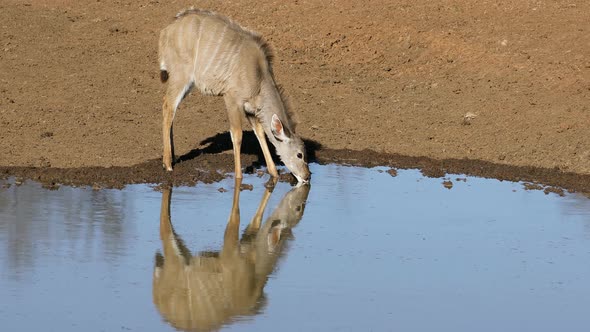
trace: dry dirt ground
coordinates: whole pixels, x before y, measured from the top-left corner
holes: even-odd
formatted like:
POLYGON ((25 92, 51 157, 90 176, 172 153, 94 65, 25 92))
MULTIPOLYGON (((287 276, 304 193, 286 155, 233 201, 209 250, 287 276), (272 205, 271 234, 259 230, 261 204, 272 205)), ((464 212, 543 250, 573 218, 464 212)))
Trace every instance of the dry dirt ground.
MULTIPOLYGON (((421 0, 309 1, 238 0, 232 1, 148 1, 0 0, 0 173, 4 176, 19 176, 59 183, 117 186, 138 182, 214 180, 232 168, 227 121, 222 99, 191 94, 182 104, 175 122, 176 156, 182 158, 173 175, 161 171, 161 100, 165 86, 160 83, 157 56, 158 33, 180 9, 195 5, 222 13, 263 35, 274 49, 276 79, 284 86, 299 121, 298 133, 308 141, 316 161, 399 167, 419 167, 433 176, 456 172, 515 180, 537 181, 574 190, 590 192, 590 2, 585 0, 443 1, 421 0), (468 125, 464 122, 465 114, 475 115, 468 125)), ((251 147, 244 155, 244 164, 257 166, 258 150, 250 134, 251 147)))

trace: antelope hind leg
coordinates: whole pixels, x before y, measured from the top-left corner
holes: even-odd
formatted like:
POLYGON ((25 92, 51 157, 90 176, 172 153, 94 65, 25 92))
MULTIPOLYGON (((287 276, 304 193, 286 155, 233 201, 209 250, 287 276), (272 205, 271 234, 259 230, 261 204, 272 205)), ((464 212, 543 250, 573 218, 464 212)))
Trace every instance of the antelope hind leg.
MULTIPOLYGON (((163 133, 162 131, 163 139, 163 166, 168 172, 173 170, 174 149, 173 138, 173 123, 176 111, 180 103, 190 91, 194 83, 188 78, 184 77, 180 77, 169 81, 162 108, 163 116, 163 133)), ((184 71, 180 70, 181 74, 184 71)))
POLYGON ((234 157, 235 175, 235 179, 242 179, 241 160, 240 153, 241 155, 242 131, 242 114, 243 112, 239 104, 231 97, 227 95, 225 97, 226 106, 230 125, 230 133, 232 141, 234 157))
POLYGON ((166 97, 164 97, 164 102, 162 107, 163 117, 162 127, 163 141, 163 166, 165 170, 169 171, 173 171, 172 165, 174 153, 173 148, 173 124, 174 110, 171 106, 166 97))

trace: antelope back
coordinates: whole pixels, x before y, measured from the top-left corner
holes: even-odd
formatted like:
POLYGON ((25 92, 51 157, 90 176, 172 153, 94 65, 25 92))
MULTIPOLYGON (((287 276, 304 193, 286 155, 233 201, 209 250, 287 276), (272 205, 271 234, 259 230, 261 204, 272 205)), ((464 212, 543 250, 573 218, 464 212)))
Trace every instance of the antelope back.
POLYGON ((250 98, 257 94, 260 89, 260 83, 264 71, 268 71, 270 67, 270 52, 267 45, 259 35, 242 27, 229 19, 213 12, 195 9, 189 9, 178 14, 175 21, 161 31, 159 45, 159 57, 161 69, 168 72, 170 80, 180 85, 188 83, 193 84, 202 93, 210 95, 222 95, 229 92, 238 93, 242 96, 250 98))

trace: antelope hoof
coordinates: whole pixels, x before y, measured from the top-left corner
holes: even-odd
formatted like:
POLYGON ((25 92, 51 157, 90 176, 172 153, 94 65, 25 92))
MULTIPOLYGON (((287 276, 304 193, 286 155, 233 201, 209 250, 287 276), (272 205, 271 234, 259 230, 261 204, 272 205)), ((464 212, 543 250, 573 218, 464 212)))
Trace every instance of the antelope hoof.
POLYGON ((278 178, 276 177, 271 177, 264 185, 264 187, 268 189, 271 193, 273 191, 275 187, 277 182, 278 182, 278 178))

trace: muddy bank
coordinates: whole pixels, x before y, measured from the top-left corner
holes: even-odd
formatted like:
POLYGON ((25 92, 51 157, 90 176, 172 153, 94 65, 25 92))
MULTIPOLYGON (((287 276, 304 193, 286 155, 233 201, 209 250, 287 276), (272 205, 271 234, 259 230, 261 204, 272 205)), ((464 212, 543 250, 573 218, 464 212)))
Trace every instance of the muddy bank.
MULTIPOLYGON (((180 186, 194 186, 199 182, 210 183, 219 181, 231 175, 233 171, 233 158, 231 154, 223 153, 205 153, 193 150, 192 154, 180 157, 172 173, 166 172, 161 168, 161 159, 156 159, 128 167, 90 167, 66 169, 54 168, 19 167, 0 167, 0 178, 16 177, 19 181, 29 179, 40 182, 48 188, 57 188, 61 185, 82 186, 91 186, 97 189, 106 188, 121 188, 129 184, 147 183, 180 186)), ((450 159, 438 160, 422 157, 412 157, 395 154, 388 154, 367 150, 359 151, 326 149, 320 148, 309 152, 312 162, 322 164, 334 163, 355 166, 369 167, 384 166, 394 169, 419 169, 426 177, 444 177, 448 174, 462 174, 511 181, 521 181, 535 185, 527 185, 526 189, 537 189, 560 194, 564 191, 590 193, 590 176, 564 172, 558 169, 510 166, 483 161, 464 159, 450 159)), ((246 173, 256 173, 260 176, 269 176, 260 170, 263 166, 263 156, 255 153, 242 155, 242 160, 246 173)), ((281 181, 292 181, 293 177, 289 174, 281 174, 281 181)), ((396 171, 391 171, 392 176, 396 175, 396 171)))

